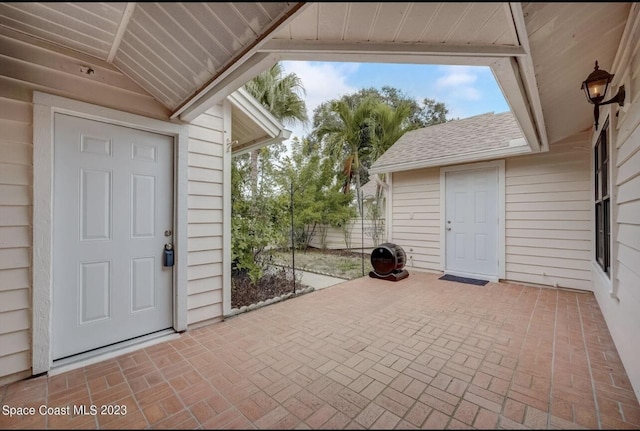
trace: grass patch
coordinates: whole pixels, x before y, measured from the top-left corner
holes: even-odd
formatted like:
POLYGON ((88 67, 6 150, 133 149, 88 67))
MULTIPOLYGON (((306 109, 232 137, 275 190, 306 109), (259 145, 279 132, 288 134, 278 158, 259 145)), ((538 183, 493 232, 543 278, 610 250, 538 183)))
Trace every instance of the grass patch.
MULTIPOLYGON (((328 275, 349 280, 362 277, 363 276, 362 265, 363 254, 356 252, 338 250, 323 250, 310 248, 305 251, 296 250, 295 255, 295 264, 297 269, 328 275)), ((292 256, 290 251, 276 251, 273 256, 273 264, 280 265, 291 268, 292 263, 292 256)), ((364 253, 364 275, 367 275, 372 270, 369 253, 364 253)))

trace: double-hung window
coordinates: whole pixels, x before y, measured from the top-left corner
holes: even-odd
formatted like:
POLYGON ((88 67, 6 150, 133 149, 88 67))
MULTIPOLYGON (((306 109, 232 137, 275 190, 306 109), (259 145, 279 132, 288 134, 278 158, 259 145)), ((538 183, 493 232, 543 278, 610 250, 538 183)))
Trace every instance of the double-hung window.
POLYGON ((609 124, 608 119, 602 128, 594 149, 594 190, 595 194, 594 198, 595 208, 595 258, 597 262, 606 274, 610 276, 610 197, 608 175, 609 171, 610 151, 608 135, 609 124))

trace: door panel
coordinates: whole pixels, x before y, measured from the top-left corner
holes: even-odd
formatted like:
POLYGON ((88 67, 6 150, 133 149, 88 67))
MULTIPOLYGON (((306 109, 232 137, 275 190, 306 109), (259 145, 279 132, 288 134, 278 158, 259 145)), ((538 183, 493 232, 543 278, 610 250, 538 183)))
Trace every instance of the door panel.
POLYGON ((166 136, 56 113, 54 123, 53 304, 53 358, 58 359, 172 327, 173 323, 173 270, 162 265, 164 245, 172 242, 172 237, 164 237, 164 231, 173 230, 173 139, 166 136))
POLYGON ((497 253, 498 237, 498 168, 488 168, 483 169, 445 172, 445 231, 446 251, 445 270, 450 273, 458 273, 462 275, 483 275, 497 277, 498 273, 498 257, 497 253))

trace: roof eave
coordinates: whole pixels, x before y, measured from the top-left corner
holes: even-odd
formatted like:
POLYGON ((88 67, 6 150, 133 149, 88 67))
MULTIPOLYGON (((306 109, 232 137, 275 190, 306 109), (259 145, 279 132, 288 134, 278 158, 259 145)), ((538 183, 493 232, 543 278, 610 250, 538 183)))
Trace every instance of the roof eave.
POLYGON ((238 156, 252 151, 267 146, 282 142, 290 137, 291 131, 284 128, 278 136, 259 139, 236 146, 232 147, 232 152, 233 156, 238 156))
POLYGON ((412 161, 375 166, 373 166, 368 170, 370 174, 374 174, 389 173, 427 168, 479 161, 493 159, 531 153, 531 148, 526 145, 507 148, 486 150, 478 151, 451 156, 440 157, 427 160, 412 161))
MULTIPOLYGON (((227 97, 230 103, 253 121, 253 123, 263 131, 263 135, 259 138, 246 142, 242 142, 235 145, 241 149, 240 152, 246 152, 275 143, 284 141, 290 137, 292 132, 284 127, 281 122, 274 117, 270 112, 243 88, 239 88, 227 97)), ((235 155, 237 151, 233 151, 235 155)))

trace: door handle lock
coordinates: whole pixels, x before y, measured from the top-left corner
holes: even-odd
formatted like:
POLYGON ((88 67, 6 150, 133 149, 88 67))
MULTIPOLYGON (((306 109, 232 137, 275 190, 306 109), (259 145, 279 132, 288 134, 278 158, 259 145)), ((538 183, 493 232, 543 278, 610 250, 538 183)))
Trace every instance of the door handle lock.
POLYGON ((451 227, 449 227, 448 226, 447 231, 451 231, 451 227))
POLYGON ((166 267, 170 267, 174 266, 174 254, 173 245, 169 243, 167 243, 164 248, 163 257, 163 265, 166 267))

